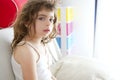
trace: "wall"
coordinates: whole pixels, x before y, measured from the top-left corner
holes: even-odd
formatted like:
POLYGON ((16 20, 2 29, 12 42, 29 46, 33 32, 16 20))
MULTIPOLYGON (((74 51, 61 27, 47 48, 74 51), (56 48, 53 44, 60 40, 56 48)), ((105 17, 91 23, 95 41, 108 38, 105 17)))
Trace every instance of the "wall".
POLYGON ((74 38, 73 43, 74 43, 72 48, 71 50, 71 54, 83 56, 90 57, 94 56, 93 55, 93 49, 94 33, 94 0, 63 0, 62 6, 72 6, 74 9, 74 15, 73 30, 73 40, 74 38))
POLYGON ((112 72, 112 75, 117 79, 115 80, 120 80, 119 73, 120 75, 120 61, 119 63, 120 59, 120 9, 119 0, 99 0, 98 3, 98 8, 97 23, 96 30, 95 47, 95 57, 99 59, 102 62, 108 66, 112 72))

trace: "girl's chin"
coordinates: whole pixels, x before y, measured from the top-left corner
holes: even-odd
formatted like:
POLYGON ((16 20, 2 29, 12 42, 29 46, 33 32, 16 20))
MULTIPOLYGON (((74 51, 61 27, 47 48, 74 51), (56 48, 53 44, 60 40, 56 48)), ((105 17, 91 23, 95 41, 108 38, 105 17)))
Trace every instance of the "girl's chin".
POLYGON ((50 34, 46 34, 44 35, 42 36, 45 37, 46 37, 50 34))
POLYGON ((46 37, 51 33, 46 33, 39 36, 40 37, 46 37))

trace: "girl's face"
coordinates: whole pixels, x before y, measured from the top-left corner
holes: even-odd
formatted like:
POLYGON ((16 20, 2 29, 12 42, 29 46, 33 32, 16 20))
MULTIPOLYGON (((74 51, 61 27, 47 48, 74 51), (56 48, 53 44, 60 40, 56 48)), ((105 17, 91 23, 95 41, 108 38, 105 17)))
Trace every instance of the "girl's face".
MULTIPOLYGON (((38 12, 38 16, 35 22, 35 30, 36 34, 35 32, 35 37, 39 38, 47 36, 50 34, 53 28, 54 16, 54 11, 46 10, 42 10, 38 12)), ((33 28, 33 30, 34 30, 34 29, 33 28)))

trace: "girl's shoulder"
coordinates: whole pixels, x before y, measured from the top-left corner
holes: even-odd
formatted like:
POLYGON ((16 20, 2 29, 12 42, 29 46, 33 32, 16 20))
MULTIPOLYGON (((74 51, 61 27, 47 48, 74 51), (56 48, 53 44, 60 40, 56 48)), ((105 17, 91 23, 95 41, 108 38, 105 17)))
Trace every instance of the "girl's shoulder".
POLYGON ((20 42, 16 47, 13 52, 14 57, 17 62, 19 63, 27 61, 30 61, 35 59, 34 51, 31 47, 30 48, 26 42, 20 42))
POLYGON ((17 55, 18 53, 22 54, 25 53, 23 54, 30 52, 32 52, 32 49, 29 47, 27 42, 23 41, 22 41, 20 42, 19 42, 14 50, 14 51, 17 55))

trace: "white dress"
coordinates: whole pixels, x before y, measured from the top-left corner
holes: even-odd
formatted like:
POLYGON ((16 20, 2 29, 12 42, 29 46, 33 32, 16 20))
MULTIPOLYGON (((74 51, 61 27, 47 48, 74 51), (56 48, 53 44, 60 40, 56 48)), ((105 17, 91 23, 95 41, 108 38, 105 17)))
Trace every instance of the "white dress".
MULTIPOLYGON (((37 63, 37 68, 38 80, 53 80, 51 79, 52 75, 49 69, 48 68, 47 60, 47 56, 46 56, 42 54, 40 54, 40 58, 38 62, 37 63)), ((12 66, 15 77, 15 80, 23 80, 22 70, 20 64, 18 64, 14 58, 14 56, 12 56, 11 61, 12 66)), ((26 44, 30 46, 37 52, 37 51, 30 42, 26 42, 26 44)), ((29 66, 28 65, 28 67, 29 67, 29 66)))

